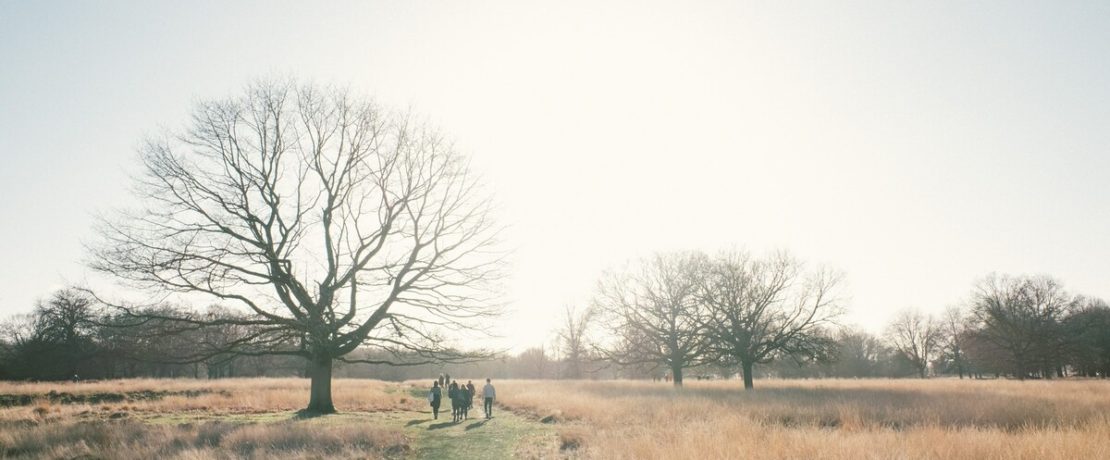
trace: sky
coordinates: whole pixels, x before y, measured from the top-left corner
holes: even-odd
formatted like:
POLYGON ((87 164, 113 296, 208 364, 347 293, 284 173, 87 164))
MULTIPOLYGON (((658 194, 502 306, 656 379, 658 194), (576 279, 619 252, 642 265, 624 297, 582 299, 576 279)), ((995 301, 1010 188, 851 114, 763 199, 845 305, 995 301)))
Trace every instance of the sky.
POLYGON ((36 301, 62 285, 89 280, 84 243, 93 240, 92 217, 129 200, 128 185, 143 137, 183 127, 195 101, 233 96, 252 80, 276 75, 348 86, 389 106, 410 109, 441 129, 469 156, 498 201, 512 262, 498 344, 516 350, 551 343, 554 319, 564 307, 588 304, 602 272, 658 251, 745 248, 757 253, 785 249, 814 266, 832 266, 845 274, 846 322, 877 333, 899 308, 937 312, 965 300, 975 282, 991 272, 1053 275, 1074 292, 1110 299, 1110 4, 1103 2, 521 2, 113 2, 0 1, 0 317, 30 311, 36 301))

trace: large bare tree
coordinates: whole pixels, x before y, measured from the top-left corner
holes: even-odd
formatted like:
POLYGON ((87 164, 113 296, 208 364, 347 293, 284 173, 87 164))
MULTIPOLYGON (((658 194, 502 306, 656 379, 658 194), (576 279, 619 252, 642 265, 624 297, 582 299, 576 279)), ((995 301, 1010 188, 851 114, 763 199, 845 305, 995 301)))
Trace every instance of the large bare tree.
POLYGON ((595 304, 606 318, 613 335, 613 342, 599 349, 607 358, 620 365, 659 365, 669 369, 675 386, 682 386, 684 368, 703 363, 707 357, 708 345, 703 309, 697 300, 697 279, 704 256, 698 253, 671 253, 656 255, 640 262, 621 272, 610 272, 602 279, 595 304))
POLYGON ((44 338, 60 347, 62 362, 66 377, 78 375, 80 364, 94 353, 90 346, 93 333, 93 319, 95 312, 95 303, 92 297, 84 294, 80 289, 66 288, 54 292, 48 300, 39 301, 35 309, 39 332, 44 338))
POLYGON ((973 291, 971 312, 983 339, 1006 354, 1016 379, 1022 379, 1039 370, 1046 379, 1050 377, 1052 364, 1061 359, 1062 321, 1068 314, 1076 309, 1081 299, 1066 292, 1058 281, 1048 276, 1001 276, 992 274, 979 282, 973 291))
POLYGON ((807 271, 801 262, 784 253, 779 253, 763 258, 755 258, 745 252, 732 251, 722 253, 704 266, 698 279, 699 287, 696 297, 707 308, 706 329, 713 353, 721 359, 741 363, 745 389, 754 389, 753 368, 755 364, 768 363, 777 358, 814 359, 827 356, 835 345, 827 330, 842 312, 836 292, 840 277, 831 271, 822 269, 807 271))
POLYGON ((955 367, 960 379, 963 379, 967 369, 966 342, 971 331, 968 317, 963 308, 959 306, 951 306, 946 308, 939 320, 940 337, 939 342, 941 352, 951 366, 955 367))
POLYGON ((583 366, 591 355, 590 344, 588 340, 588 335, 597 313, 594 307, 590 306, 583 309, 577 309, 571 306, 567 306, 561 319, 562 323, 556 331, 557 346, 565 363, 564 376, 573 379, 581 379, 584 373, 583 366))
POLYGON ((345 90, 293 82, 264 82, 250 85, 242 96, 197 104, 185 132, 148 140, 141 148, 142 171, 135 188, 142 205, 102 220, 102 241, 93 246, 91 267, 151 293, 170 292, 192 299, 198 295, 243 309, 245 316, 208 323, 204 317, 181 312, 168 319, 197 326, 234 323, 254 331, 235 343, 266 342, 248 352, 302 356, 310 362, 311 392, 307 412, 334 413, 331 392, 332 364, 365 344, 431 360, 462 356, 443 339, 443 332, 497 313, 488 288, 498 275, 498 254, 492 250, 497 231, 490 218, 488 200, 465 161, 437 132, 345 90))
POLYGON ((899 312, 888 326, 886 332, 886 336, 892 347, 908 361, 912 363, 922 379, 926 377, 929 362, 936 357, 942 345, 942 324, 935 319, 932 315, 924 314, 914 309, 907 309, 899 312))

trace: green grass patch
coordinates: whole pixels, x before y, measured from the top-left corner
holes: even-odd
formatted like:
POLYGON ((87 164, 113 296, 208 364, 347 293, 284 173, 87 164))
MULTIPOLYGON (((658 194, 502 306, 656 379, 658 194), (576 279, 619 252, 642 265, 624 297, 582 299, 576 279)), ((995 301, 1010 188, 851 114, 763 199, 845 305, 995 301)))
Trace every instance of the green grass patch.
POLYGON ((297 411, 291 411, 250 413, 214 413, 199 411, 190 411, 188 412, 164 413, 154 413, 147 415, 139 415, 135 419, 151 424, 178 424, 211 422, 240 423, 272 423, 297 420, 297 411))
POLYGON ((554 441, 555 433, 553 429, 542 424, 530 421, 506 411, 495 411, 495 418, 487 420, 480 416, 456 423, 450 422, 450 413, 437 420, 432 420, 429 413, 412 413, 420 416, 410 418, 405 424, 406 432, 414 434, 414 455, 418 458, 509 458, 522 451, 534 450, 554 441))

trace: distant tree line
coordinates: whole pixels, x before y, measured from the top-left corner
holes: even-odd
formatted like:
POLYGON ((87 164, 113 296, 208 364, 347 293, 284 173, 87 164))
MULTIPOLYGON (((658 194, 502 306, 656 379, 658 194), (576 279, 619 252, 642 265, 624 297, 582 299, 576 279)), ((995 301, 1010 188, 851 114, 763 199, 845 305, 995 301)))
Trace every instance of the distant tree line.
MULTIPOLYGON (((297 339, 278 334, 267 337, 264 329, 240 324, 241 316, 224 307, 211 307, 195 315, 202 320, 192 327, 180 321, 182 308, 166 306, 175 316, 160 321, 158 308, 127 313, 101 305, 93 295, 78 288, 64 288, 37 302, 31 313, 13 316, 0 324, 0 380, 80 380, 145 377, 166 378, 215 378, 273 376, 307 376, 311 363, 302 357, 269 354, 270 342, 292 341, 297 339), (228 346, 248 339, 253 343, 267 343, 265 347, 252 352, 252 348, 228 346)), ((617 373, 612 366, 598 365, 588 353, 584 335, 589 318, 577 316, 572 308, 567 310, 566 321, 578 331, 550 348, 531 348, 514 355, 454 363, 428 363, 426 357, 414 352, 408 355, 390 349, 365 347, 351 353, 351 362, 337 362, 336 376, 393 380, 429 378, 445 373, 474 378, 481 376, 546 379, 555 378, 607 378, 642 375, 617 373)))
POLYGON ((682 386, 684 370, 715 368, 719 376, 741 375, 748 390, 756 376, 799 377, 899 377, 941 375, 968 377, 1052 378, 1070 376, 1099 377, 1110 375, 1110 307, 1102 300, 1068 293, 1057 280, 1044 276, 988 276, 974 286, 966 305, 949 308, 940 317, 911 309, 900 310, 882 334, 877 336, 838 323, 843 310, 837 297, 838 275, 826 269, 807 270, 801 261, 782 253, 759 258, 739 250, 711 256, 698 252, 658 254, 603 277, 592 314, 604 319, 605 330, 592 349, 596 355, 620 366, 636 366, 666 373, 676 386, 682 386))
MULTIPOLYGON (((304 364, 284 356, 218 353, 218 347, 258 333, 249 328, 232 324, 202 328, 190 328, 151 318, 142 319, 105 308, 90 293, 74 288, 65 288, 37 303, 32 312, 10 318, 0 326, 0 378, 22 380, 54 380, 150 377, 170 377, 214 378, 294 374, 304 371, 304 364)), ((209 319, 231 319, 236 316, 228 310, 214 306, 202 315, 209 319)), ((157 310, 143 312, 157 315, 157 310)))
POLYGON ((910 310, 902 312, 888 329, 888 341, 895 353, 913 364, 922 378, 930 368, 933 374, 953 374, 962 377, 1006 376, 1018 379, 1037 378, 1048 379, 1067 376, 1106 377, 1110 372, 1110 308, 1104 300, 1068 293, 1057 280, 1046 276, 1007 276, 991 275, 975 285, 967 306, 950 308, 939 317, 910 310))
MULTIPOLYGON (((455 363, 433 363, 416 353, 409 357, 394 350, 365 347, 353 352, 351 363, 337 363, 336 376, 396 380, 431 378, 446 373, 461 378, 592 379, 668 377, 679 386, 685 377, 742 378, 748 387, 755 378, 895 378, 949 375, 964 378, 1050 379, 1069 376, 1106 378, 1110 373, 1110 308, 1104 300, 1067 293, 1058 281, 1044 276, 989 276, 974 286, 967 302, 934 316, 911 308, 899 311, 880 335, 835 323, 840 311, 832 296, 836 278, 824 270, 806 272, 799 261, 779 253, 762 259, 739 253, 727 254, 716 260, 697 253, 658 255, 621 273, 605 275, 596 301, 586 308, 566 308, 560 318, 551 344, 491 358, 455 363)), ((218 378, 262 376, 307 376, 310 364, 303 358, 227 346, 249 338, 252 344, 297 340, 293 337, 274 335, 240 324, 234 311, 213 306, 200 313, 205 327, 188 328, 179 321, 157 321, 157 310, 131 316, 103 306, 86 291, 67 287, 38 302, 30 313, 12 317, 0 325, 0 380, 52 380, 157 377, 218 378)))
MULTIPOLYGON (((204 323, 191 328, 179 322, 181 307, 163 307, 176 313, 172 320, 158 321, 158 311, 138 311, 131 315, 101 305, 93 295, 80 289, 65 288, 38 302, 30 313, 11 317, 0 324, 0 380, 79 380, 145 377, 164 378, 217 378, 271 376, 308 376, 311 364, 303 357, 268 354, 265 348, 252 353, 250 348, 230 347, 232 343, 246 339, 259 342, 260 328, 238 325, 239 315, 225 308, 212 307, 199 314, 204 323)), ((588 352, 584 334, 588 318, 576 315, 574 309, 568 309, 566 320, 579 331, 549 348, 541 347, 528 349, 514 355, 454 363, 430 363, 418 353, 406 354, 383 348, 364 347, 351 353, 351 362, 338 362, 334 375, 342 377, 400 380, 431 378, 446 373, 459 377, 532 378, 536 379, 641 377, 649 375, 625 368, 621 374, 614 366, 599 365, 588 352)), ((277 334, 270 341, 293 340, 277 334)))

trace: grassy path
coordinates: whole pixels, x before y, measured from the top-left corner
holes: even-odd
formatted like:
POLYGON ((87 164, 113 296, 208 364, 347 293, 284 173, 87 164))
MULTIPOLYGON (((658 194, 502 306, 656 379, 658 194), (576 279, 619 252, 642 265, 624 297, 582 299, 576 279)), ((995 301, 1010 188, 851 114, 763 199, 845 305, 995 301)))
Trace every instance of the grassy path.
MULTIPOLYGON (((452 424, 449 405, 447 411, 441 411, 438 421, 433 419, 430 409, 425 411, 399 410, 376 412, 343 412, 332 415, 302 419, 293 411, 240 414, 171 413, 142 417, 146 423, 175 425, 189 423, 217 422, 250 424, 255 423, 288 423, 293 425, 306 424, 342 425, 367 423, 382 427, 402 430, 411 441, 411 448, 404 458, 419 459, 491 459, 514 458, 550 458, 557 455, 555 427, 521 417, 508 411, 496 408, 492 419, 485 420, 479 407, 472 411, 471 419, 452 424)), ((398 389, 393 391, 409 393, 413 398, 423 398, 424 389, 398 389)))
MULTIPOLYGON (((542 456, 547 447, 554 444, 555 432, 551 427, 525 419, 508 411, 495 409, 493 419, 485 420, 479 402, 471 410, 471 418, 454 424, 450 420, 449 402, 437 421, 433 420, 430 412, 393 413, 409 419, 402 425, 416 440, 414 452, 416 458, 442 459, 447 458, 501 458, 542 456)), ((422 401, 426 390, 421 388, 410 389, 410 395, 422 401)))
POLYGON ((430 412, 392 412, 376 414, 382 425, 400 427, 415 440, 411 458, 426 459, 469 458, 488 458, 539 457, 554 444, 555 431, 546 425, 524 419, 512 413, 501 411, 492 419, 473 418, 457 423, 450 422, 449 415, 447 419, 432 420, 430 412))

